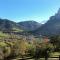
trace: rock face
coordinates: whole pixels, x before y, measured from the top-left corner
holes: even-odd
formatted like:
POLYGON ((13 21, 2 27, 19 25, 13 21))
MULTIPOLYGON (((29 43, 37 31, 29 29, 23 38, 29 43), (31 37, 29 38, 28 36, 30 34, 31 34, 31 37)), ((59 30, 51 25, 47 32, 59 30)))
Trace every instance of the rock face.
POLYGON ((35 30, 41 26, 41 24, 37 22, 33 21, 23 21, 25 22, 20 22, 18 23, 20 27, 24 30, 29 31, 35 30))
POLYGON ((46 36, 51 35, 58 35, 59 34, 60 36, 60 8, 57 13, 53 16, 51 16, 49 20, 46 22, 48 23, 46 23, 40 27, 40 28, 35 31, 36 34, 44 35, 48 35, 46 36))

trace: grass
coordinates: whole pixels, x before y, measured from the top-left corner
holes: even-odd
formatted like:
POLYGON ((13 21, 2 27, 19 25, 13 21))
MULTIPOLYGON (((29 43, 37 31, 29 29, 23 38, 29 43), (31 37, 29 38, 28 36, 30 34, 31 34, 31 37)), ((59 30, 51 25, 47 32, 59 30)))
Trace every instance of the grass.
POLYGON ((5 33, 4 33, 0 31, 0 38, 7 37, 10 35, 5 33))
POLYGON ((0 42, 0 47, 4 47, 8 45, 4 42, 0 42))
POLYGON ((59 57, 60 53, 60 52, 52 52, 51 55, 51 57, 59 57))
POLYGON ((16 32, 23 32, 23 30, 22 29, 14 28, 13 27, 13 31, 16 32))

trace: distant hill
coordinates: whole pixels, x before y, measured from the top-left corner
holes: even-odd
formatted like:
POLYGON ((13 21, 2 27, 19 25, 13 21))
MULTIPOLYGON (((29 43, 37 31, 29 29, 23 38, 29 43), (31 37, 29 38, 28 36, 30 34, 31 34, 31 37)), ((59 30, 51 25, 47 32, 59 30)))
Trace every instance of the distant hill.
POLYGON ((37 22, 33 21, 26 21, 17 23, 7 19, 0 19, 0 31, 9 32, 19 32, 26 33, 24 32, 35 30, 41 26, 41 24, 37 22))
POLYGON ((18 23, 21 28, 26 31, 30 31, 38 29, 42 24, 39 23, 35 21, 22 21, 24 22, 20 22, 18 23))
POLYGON ((17 26, 19 25, 16 24, 16 22, 11 21, 7 19, 0 19, 0 31, 8 31, 6 32, 11 31, 15 31, 21 30, 23 29, 19 29, 21 28, 17 26))
POLYGON ((33 32, 40 35, 48 35, 46 36, 51 35, 58 35, 59 34, 60 36, 60 8, 57 13, 55 15, 50 17, 51 18, 47 21, 48 22, 43 25, 38 29, 33 32))

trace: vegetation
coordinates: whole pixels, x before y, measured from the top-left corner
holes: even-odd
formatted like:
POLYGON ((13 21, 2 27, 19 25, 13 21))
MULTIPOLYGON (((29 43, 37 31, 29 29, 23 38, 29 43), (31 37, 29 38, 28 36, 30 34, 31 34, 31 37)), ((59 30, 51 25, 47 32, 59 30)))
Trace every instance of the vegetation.
POLYGON ((48 37, 47 39, 42 37, 37 37, 30 35, 27 36, 23 35, 19 35, 11 34, 11 35, 1 32, 0 35, 1 33, 0 39, 1 37, 0 48, 0 60, 4 60, 7 59, 5 60, 19 59, 24 59, 31 58, 37 60, 41 58, 55 57, 59 57, 60 53, 60 45, 59 47, 60 41, 60 36, 59 35, 55 36, 51 36, 48 40, 48 37), (3 39, 4 37, 4 41, 3 39), (5 37, 5 35, 6 35, 6 36, 5 37))

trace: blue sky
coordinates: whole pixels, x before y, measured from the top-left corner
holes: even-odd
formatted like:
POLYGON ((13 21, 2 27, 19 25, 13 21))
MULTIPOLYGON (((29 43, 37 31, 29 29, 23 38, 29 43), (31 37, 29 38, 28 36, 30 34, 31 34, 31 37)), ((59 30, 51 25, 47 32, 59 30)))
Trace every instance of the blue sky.
POLYGON ((21 21, 25 21, 32 20, 42 23, 46 22, 49 18, 49 17, 53 15, 57 12, 60 7, 60 0, 0 0, 0 18, 12 20, 17 22, 21 21))

